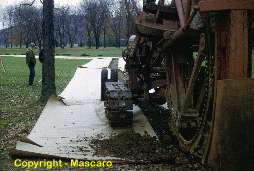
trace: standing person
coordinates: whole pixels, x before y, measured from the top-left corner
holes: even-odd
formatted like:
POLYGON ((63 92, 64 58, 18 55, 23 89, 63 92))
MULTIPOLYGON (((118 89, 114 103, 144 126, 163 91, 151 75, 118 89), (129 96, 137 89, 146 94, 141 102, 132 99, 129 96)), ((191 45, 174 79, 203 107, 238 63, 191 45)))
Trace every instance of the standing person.
POLYGON ((29 86, 32 86, 34 81, 35 73, 36 60, 35 57, 34 52, 35 44, 33 43, 31 43, 30 48, 27 49, 26 56, 26 64, 28 65, 30 74, 29 75, 29 86))

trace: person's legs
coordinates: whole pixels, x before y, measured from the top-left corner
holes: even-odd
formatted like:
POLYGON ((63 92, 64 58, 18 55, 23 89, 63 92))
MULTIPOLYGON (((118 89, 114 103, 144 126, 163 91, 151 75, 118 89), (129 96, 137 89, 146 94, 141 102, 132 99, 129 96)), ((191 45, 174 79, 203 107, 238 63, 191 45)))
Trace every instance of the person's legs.
POLYGON ((29 65, 29 69, 30 73, 29 78, 29 84, 30 86, 33 85, 35 74, 35 65, 29 65))

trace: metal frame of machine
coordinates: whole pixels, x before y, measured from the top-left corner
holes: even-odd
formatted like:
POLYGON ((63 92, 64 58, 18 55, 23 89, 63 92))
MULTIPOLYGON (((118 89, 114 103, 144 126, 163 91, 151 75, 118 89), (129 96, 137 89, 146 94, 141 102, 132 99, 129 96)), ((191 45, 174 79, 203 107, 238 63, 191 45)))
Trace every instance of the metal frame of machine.
MULTIPOLYGON (((137 18, 135 25, 136 29, 135 34, 135 40, 130 41, 130 45, 123 51, 123 56, 126 61, 126 69, 129 76, 128 85, 132 92, 134 100, 142 98, 153 103, 162 104, 166 102, 171 112, 171 117, 169 121, 169 126, 179 142, 179 146, 185 151, 193 154, 199 160, 204 163, 210 160, 219 170, 235 169, 247 162, 238 158, 239 154, 234 152, 234 142, 227 144, 226 141, 233 141, 234 137, 239 134, 246 136, 246 132, 240 131, 228 136, 239 123, 233 116, 238 116, 246 119, 246 122, 241 122, 245 128, 250 118, 246 116, 254 113, 253 108, 254 94, 253 81, 251 78, 251 54, 253 42, 254 4, 253 0, 173 0, 169 6, 164 5, 164 0, 159 0, 157 5, 154 0, 144 0, 143 10, 137 18), (234 105, 228 100, 228 103, 223 100, 234 98, 238 105, 234 105), (248 110, 240 110, 243 106, 247 106, 248 110), (233 92, 228 94, 224 92, 233 92), (238 111, 237 115, 234 111, 238 111)), ((244 145, 248 144, 251 149, 254 143, 253 138, 249 138, 248 142, 242 141, 244 145)))

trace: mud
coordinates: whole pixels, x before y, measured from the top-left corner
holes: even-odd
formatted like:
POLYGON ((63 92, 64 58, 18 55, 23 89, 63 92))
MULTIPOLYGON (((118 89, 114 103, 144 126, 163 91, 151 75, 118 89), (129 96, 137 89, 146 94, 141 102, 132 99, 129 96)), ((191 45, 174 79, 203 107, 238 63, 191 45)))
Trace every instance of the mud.
POLYGON ((102 156, 110 155, 118 158, 122 158, 135 163, 127 166, 121 165, 117 165, 117 170, 121 168, 124 170, 128 168, 127 170, 175 170, 179 171, 186 170, 212 170, 207 167, 196 161, 195 157, 189 154, 186 154, 179 149, 175 139, 171 132, 169 128, 168 122, 170 115, 169 110, 161 106, 151 104, 143 103, 138 105, 141 107, 143 112, 147 117, 150 123, 158 136, 158 138, 146 135, 142 136, 133 132, 128 132, 121 134, 113 136, 108 139, 100 139, 96 138, 91 141, 90 146, 95 149, 95 155, 102 156))
POLYGON ((109 139, 105 139, 101 140, 96 139, 92 140, 90 145, 95 149, 96 149, 96 155, 101 156, 110 154, 111 156, 122 158, 139 163, 155 163, 166 162, 170 161, 172 164, 175 157, 174 155, 168 155, 168 153, 173 153, 171 152, 177 149, 169 148, 161 148, 161 147, 157 139, 153 137, 146 136, 142 136, 133 132, 127 132, 127 133, 116 135, 109 139))
POLYGON ((93 139, 90 144, 96 151, 95 155, 100 156, 105 156, 110 155, 115 157, 127 159, 125 160, 132 163, 132 164, 124 166, 125 165, 117 165, 118 169, 122 168, 126 168, 133 170, 190 170, 209 170, 204 166, 196 161, 192 156, 185 154, 179 150, 176 146, 170 145, 166 146, 160 143, 160 141, 154 137, 151 137, 147 135, 143 136, 136 134, 132 132, 128 132, 126 133, 113 136, 109 139, 103 139, 101 140, 97 139, 93 139))

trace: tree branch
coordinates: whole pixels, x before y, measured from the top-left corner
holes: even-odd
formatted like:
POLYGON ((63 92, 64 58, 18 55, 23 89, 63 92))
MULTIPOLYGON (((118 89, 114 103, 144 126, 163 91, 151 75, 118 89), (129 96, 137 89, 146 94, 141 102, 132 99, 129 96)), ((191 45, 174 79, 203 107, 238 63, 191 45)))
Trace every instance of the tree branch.
POLYGON ((32 6, 35 2, 37 0, 34 0, 30 3, 26 3, 20 4, 20 6, 23 5, 28 6, 32 6))

